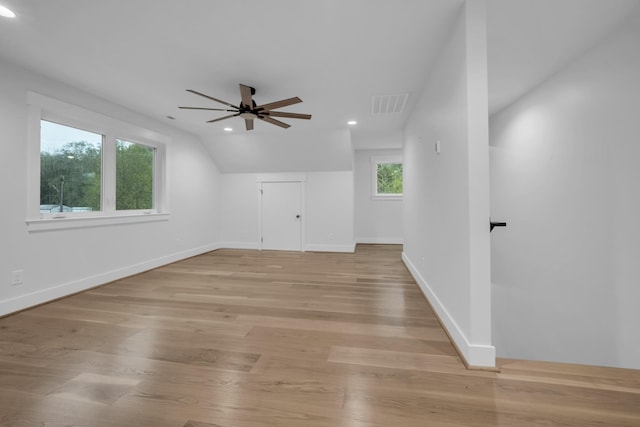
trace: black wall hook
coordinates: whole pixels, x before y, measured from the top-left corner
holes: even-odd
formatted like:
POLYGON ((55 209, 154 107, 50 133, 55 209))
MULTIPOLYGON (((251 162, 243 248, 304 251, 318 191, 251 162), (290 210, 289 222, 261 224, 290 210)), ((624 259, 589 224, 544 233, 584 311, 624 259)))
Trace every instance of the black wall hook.
POLYGON ((496 227, 506 227, 507 225, 507 223, 505 222, 498 222, 490 221, 490 231, 494 231, 492 230, 496 227))

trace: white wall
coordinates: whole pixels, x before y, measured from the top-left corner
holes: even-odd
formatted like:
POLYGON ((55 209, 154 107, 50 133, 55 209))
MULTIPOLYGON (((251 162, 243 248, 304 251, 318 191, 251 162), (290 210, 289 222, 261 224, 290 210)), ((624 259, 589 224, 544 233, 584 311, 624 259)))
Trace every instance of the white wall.
POLYGON ((465 4, 448 40, 426 82, 422 97, 407 123, 404 132, 404 248, 403 259, 434 307, 454 341, 470 365, 495 366, 495 351, 491 344, 491 296, 489 262, 489 210, 488 127, 486 67, 486 6, 482 0, 469 0, 465 4), (434 149, 436 141, 441 141, 441 153, 437 155, 434 149))
POLYGON ((355 150, 354 170, 355 190, 354 196, 355 210, 355 239, 357 243, 386 243, 401 244, 403 240, 403 230, 402 223, 403 217, 402 208, 402 200, 384 200, 371 198, 375 189, 372 189, 372 156, 402 155, 402 150, 355 150))
POLYGON ((352 252, 354 248, 353 209, 353 171, 338 171, 336 172, 323 172, 264 174, 223 174, 221 183, 222 221, 224 225, 221 231, 221 247, 259 249, 259 222, 260 218, 258 184, 259 179, 294 179, 305 179, 305 212, 303 218, 305 237, 305 250, 318 251, 352 252))
POLYGON ((351 136, 348 129, 330 130, 304 131, 297 130, 304 122, 298 121, 292 128, 284 130, 275 126, 267 124, 268 129, 258 133, 243 131, 213 135, 205 144, 223 173, 263 173, 340 171, 352 169, 352 149, 351 136))
POLYGON ((491 169, 492 217, 509 222, 507 228, 495 230, 492 237, 492 270, 495 343, 499 356, 636 368, 640 368, 640 311, 637 306, 640 301, 640 167, 640 120, 640 14, 640 10, 626 26, 514 104, 491 118, 491 169))
POLYGON ((403 136, 401 129, 380 129, 364 131, 357 128, 358 127, 350 128, 350 134, 352 145, 355 150, 402 150, 403 136))
POLYGON ((0 187, 3 207, 0 212, 0 315, 14 311, 165 263, 214 248, 217 241, 219 222, 217 197, 219 176, 216 166, 202 145, 196 138, 165 125, 42 76, 0 61, 0 167, 4 180, 0 187), (171 215, 169 221, 30 233, 25 224, 27 200, 27 114, 26 93, 28 89, 168 136, 172 141, 167 148, 167 166, 168 196, 171 215), (24 283, 17 286, 9 286, 12 270, 24 270, 24 283))
POLYGON ((221 247, 241 249, 259 249, 259 198, 257 178, 256 174, 222 174, 220 187, 221 219, 223 226, 220 233, 221 241, 221 247))
POLYGON ((306 249, 311 251, 354 252, 354 202, 353 171, 341 171, 339 172, 316 172, 307 174, 306 197, 306 249))

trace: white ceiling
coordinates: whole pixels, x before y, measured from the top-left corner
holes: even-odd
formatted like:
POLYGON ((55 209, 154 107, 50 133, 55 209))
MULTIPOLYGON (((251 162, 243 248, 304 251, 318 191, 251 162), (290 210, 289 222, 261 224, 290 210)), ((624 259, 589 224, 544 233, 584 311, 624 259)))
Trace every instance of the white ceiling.
MULTIPOLYGON (((247 144, 275 145, 272 151, 261 147, 262 161, 267 166, 270 153, 276 158, 311 132, 315 141, 347 129, 346 120, 357 119, 358 125, 351 130, 356 148, 398 146, 398 136, 463 0, 272 0, 214 1, 120 0, 98 1, 74 0, 0 0, 19 15, 15 20, 0 19, 0 57, 200 136, 223 171, 256 171, 255 159, 250 164, 247 144), (190 88, 230 102, 239 103, 238 82, 256 87, 258 104, 298 95, 304 102, 281 110, 313 114, 312 121, 282 119, 293 126, 286 130, 259 121, 251 133, 244 132, 241 118, 210 124, 203 123, 219 113, 178 110, 178 105, 220 107, 185 91, 190 88), (370 115, 372 95, 409 93, 409 98, 404 114, 370 115), (225 134, 221 128, 232 125, 234 134, 225 134), (390 135, 385 145, 378 136, 390 135)), ((616 27, 640 0, 488 0, 488 42, 490 111, 497 111, 531 89, 616 27)), ((343 157, 334 164, 327 163, 317 166, 328 170, 342 168, 343 157)), ((325 157, 331 159, 329 144, 325 157)))
POLYGON ((488 60, 489 82, 489 111, 493 113, 508 105, 549 77, 591 47, 621 24, 634 8, 640 7, 640 1, 636 0, 488 0, 488 60))

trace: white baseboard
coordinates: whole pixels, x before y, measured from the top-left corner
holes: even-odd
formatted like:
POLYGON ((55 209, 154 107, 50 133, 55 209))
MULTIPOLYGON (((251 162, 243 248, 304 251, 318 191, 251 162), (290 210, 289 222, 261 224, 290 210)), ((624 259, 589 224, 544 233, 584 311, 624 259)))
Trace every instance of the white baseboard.
POLYGON ((403 244, 403 238, 390 238, 370 237, 357 237, 355 240, 358 245, 358 243, 363 244, 403 244))
POLYGON ((355 252, 355 244, 347 245, 327 245, 311 244, 307 244, 305 248, 306 251, 315 252, 332 252, 347 253, 351 253, 355 252))
POLYGON ((259 250, 259 244, 256 242, 223 242, 219 244, 220 249, 221 248, 228 249, 240 249, 255 250, 259 250))
POLYGON ((460 328, 455 320, 425 280, 420 274, 405 252, 402 252, 402 259, 423 293, 430 303, 454 344, 457 348, 460 354, 465 360, 465 364, 471 368, 495 368, 495 347, 490 345, 478 344, 472 344, 460 328))
POLYGON ((95 287, 104 284, 181 260, 218 249, 220 246, 216 243, 176 253, 106 272, 76 280, 72 282, 61 284, 56 286, 6 300, 0 302, 0 316, 4 316, 19 311, 41 304, 95 287))
MULTIPOLYGON (((318 252, 334 252, 351 253, 355 251, 355 244, 351 245, 330 245, 310 244, 306 244, 305 247, 305 251, 318 252)), ((219 248, 230 249, 239 249, 256 250, 260 250, 259 244, 250 242, 223 242, 219 244, 219 248)))

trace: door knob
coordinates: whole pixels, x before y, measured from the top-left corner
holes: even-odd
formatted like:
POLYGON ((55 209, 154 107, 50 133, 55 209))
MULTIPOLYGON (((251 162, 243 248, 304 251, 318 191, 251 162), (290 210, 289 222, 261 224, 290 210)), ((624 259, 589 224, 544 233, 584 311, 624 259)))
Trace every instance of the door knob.
POLYGON ((299 213, 297 216, 296 214, 296 218, 299 219, 300 217, 299 213))

